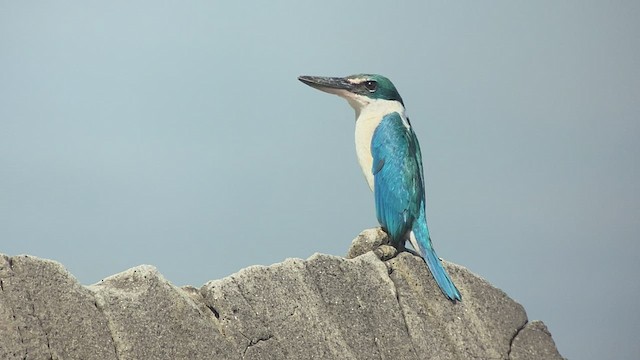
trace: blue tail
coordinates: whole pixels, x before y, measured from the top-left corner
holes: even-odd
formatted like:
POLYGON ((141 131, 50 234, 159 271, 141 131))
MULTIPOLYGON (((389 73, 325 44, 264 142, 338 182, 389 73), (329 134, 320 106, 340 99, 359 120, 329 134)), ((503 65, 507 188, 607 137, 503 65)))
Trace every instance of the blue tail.
POLYGON ((461 296, 458 290, 443 267, 432 245, 424 214, 423 212, 420 217, 415 222, 413 226, 412 231, 419 248, 418 250, 426 262, 430 271, 444 295, 449 299, 453 301, 461 301, 461 296))

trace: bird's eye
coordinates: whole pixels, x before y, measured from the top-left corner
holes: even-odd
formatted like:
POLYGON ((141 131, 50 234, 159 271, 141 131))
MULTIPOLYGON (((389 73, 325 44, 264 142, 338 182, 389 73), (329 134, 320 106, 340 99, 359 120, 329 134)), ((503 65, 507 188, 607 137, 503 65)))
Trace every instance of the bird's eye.
POLYGON ((365 82, 364 85, 369 92, 375 92, 377 89, 377 82, 375 81, 370 80, 365 82))

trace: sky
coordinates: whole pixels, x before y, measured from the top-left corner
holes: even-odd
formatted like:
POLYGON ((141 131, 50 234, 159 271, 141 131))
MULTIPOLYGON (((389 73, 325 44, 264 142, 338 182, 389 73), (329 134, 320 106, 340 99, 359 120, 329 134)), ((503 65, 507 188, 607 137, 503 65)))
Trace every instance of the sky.
POLYGON ((491 282, 525 307, 530 318, 545 321, 562 355, 571 359, 640 359, 640 280, 640 140, 640 1, 474 1, 446 2, 332 1, 314 2, 112 1, 26 2, 0 1, 0 252, 10 255, 27 254, 59 261, 85 285, 140 264, 154 264, 173 284, 198 286, 256 264, 268 265, 289 258, 306 258, 317 252, 343 256, 359 231, 377 226, 373 198, 357 163, 354 147, 354 112, 343 99, 311 89, 296 80, 299 75, 345 76, 356 73, 379 73, 391 78, 402 96, 421 145, 424 160, 428 219, 435 248, 441 257, 464 266, 491 282))

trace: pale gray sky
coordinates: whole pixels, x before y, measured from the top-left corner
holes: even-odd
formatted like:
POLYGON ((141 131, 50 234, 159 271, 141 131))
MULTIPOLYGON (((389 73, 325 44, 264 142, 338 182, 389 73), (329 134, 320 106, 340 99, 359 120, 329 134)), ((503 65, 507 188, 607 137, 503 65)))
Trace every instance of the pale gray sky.
POLYGON ((340 76, 364 72, 380 73, 392 79, 402 95, 421 143, 425 164, 429 223, 438 254, 479 274, 524 305, 531 319, 542 319, 548 325, 562 354, 572 359, 640 358, 639 272, 640 194, 640 3, 636 1, 437 2, 327 1, 214 2, 206 1, 14 2, 0 1, 0 252, 15 255, 25 253, 60 261, 86 285, 141 263, 154 264, 172 283, 199 285, 253 264, 270 264, 291 257, 305 258, 316 252, 344 255, 352 239, 362 230, 376 225, 373 199, 357 164, 353 143, 354 113, 344 100, 309 89, 295 79, 299 74, 340 76))

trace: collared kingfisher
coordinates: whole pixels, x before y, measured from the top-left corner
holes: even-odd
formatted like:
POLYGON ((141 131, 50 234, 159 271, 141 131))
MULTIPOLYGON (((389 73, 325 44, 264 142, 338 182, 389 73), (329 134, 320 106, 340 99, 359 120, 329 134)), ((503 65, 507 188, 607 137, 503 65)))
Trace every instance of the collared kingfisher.
POLYGON ((406 115, 403 100, 390 80, 383 76, 372 74, 358 74, 342 78, 334 77, 300 76, 300 81, 316 89, 345 98, 355 111, 356 118, 355 129, 355 141, 357 157, 367 182, 374 194, 378 222, 389 236, 391 245, 399 249, 403 248, 406 240, 410 241, 414 248, 424 259, 431 273, 445 296, 454 302, 461 300, 461 295, 444 268, 432 245, 425 215, 425 199, 422 158, 418 140, 406 115))

